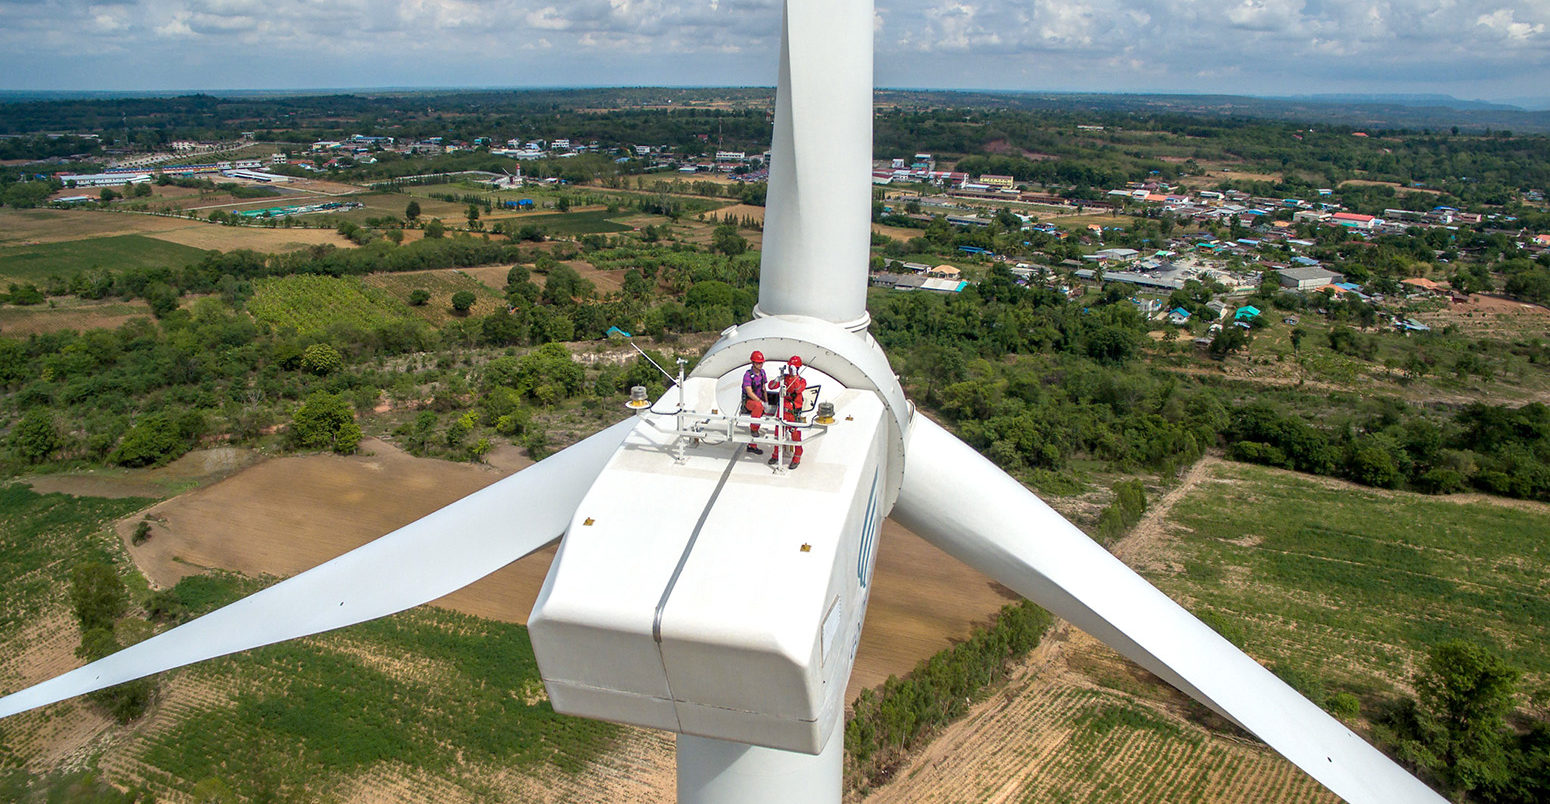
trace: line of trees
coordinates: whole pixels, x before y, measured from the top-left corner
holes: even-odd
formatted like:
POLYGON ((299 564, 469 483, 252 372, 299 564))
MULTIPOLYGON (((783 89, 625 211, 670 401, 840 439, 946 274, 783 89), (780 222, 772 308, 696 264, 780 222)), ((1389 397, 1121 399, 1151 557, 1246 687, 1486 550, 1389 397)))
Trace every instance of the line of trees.
POLYGON ((879 690, 866 689, 856 698, 845 726, 845 738, 847 786, 861 793, 885 782, 909 751, 929 740, 936 730, 962 715, 975 700, 979 700, 1004 677, 1011 664, 1038 645, 1053 622, 1050 614, 1026 600, 1004 606, 990 626, 973 630, 968 639, 921 662, 903 679, 891 675, 879 690))

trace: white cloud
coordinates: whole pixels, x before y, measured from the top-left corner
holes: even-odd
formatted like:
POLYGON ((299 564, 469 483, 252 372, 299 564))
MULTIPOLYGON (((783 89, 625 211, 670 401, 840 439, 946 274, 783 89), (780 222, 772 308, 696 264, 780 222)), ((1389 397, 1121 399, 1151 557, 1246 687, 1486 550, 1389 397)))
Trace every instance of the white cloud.
POLYGON ((1509 8, 1501 8, 1487 15, 1482 15, 1477 18, 1476 25, 1495 31, 1509 39, 1516 40, 1526 40, 1544 32, 1546 27, 1543 23, 1529 23, 1516 20, 1514 10, 1509 8))
MULTIPOLYGON (((209 86, 338 85, 341 62, 368 85, 425 83, 432 72, 475 85, 547 81, 562 83, 771 83, 779 30, 778 0, 329 0, 0 0, 0 86, 29 87, 48 77, 23 66, 51 60, 68 47, 74 54, 123 46, 111 70, 84 57, 73 81, 84 88, 105 75, 128 82, 161 69, 153 62, 201 59, 209 86)), ((885 85, 1230 92, 1332 91, 1331 81, 1407 91, 1449 91, 1469 95, 1468 85, 1516 87, 1510 94, 1540 94, 1550 71, 1550 3, 1545 0, 1229 0, 1217 5, 1188 0, 874 0, 878 80, 885 85), (1453 81, 1452 89, 1423 87, 1422 79, 1453 81)))

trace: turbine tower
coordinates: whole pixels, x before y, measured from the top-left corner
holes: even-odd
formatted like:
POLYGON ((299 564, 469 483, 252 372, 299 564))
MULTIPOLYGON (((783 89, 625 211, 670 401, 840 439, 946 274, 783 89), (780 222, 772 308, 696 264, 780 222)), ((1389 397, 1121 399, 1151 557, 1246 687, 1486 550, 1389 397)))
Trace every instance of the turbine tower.
POLYGON ((530 617, 530 634, 551 703, 560 712, 669 730, 678 733, 678 799, 684 802, 840 802, 844 696, 865 616, 881 518, 891 515, 928 541, 1084 630, 1261 739, 1352 804, 1445 801, 1142 579, 978 453, 912 408, 880 347, 865 333, 869 235, 873 8, 870 0, 785 0, 759 301, 755 320, 732 328, 658 401, 632 400, 636 415, 490 487, 305 573, 91 664, 0 699, 1 717, 201 660, 377 618, 439 598, 560 538, 560 548, 530 617), (752 350, 800 357, 822 404, 789 425, 738 413, 742 370, 752 350), (798 433, 808 454, 796 472, 750 457, 747 447, 792 449, 798 433), (749 512, 774 509, 801 513, 801 526, 774 532, 749 526, 749 512))

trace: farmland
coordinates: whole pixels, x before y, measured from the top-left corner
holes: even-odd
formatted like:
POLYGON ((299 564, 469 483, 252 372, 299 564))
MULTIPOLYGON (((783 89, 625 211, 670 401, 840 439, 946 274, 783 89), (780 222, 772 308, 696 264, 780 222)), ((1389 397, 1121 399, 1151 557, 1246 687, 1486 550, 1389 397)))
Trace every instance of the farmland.
MULTIPOLYGON (((503 297, 493 291, 487 282, 482 282, 462 269, 443 270, 369 275, 361 279, 368 289, 379 289, 405 305, 410 313, 430 324, 439 326, 448 323, 456 317, 451 305, 451 296, 458 291, 472 291, 478 298, 471 310, 471 314, 484 314, 497 309, 503 309, 506 303, 503 297), (410 295, 416 290, 424 290, 430 294, 430 299, 424 305, 410 306, 410 295)), ((505 269, 497 267, 494 271, 503 274, 505 269)), ((503 281, 494 287, 505 285, 503 281)))
MULTIPOLYGON (((1485 498, 1441 499, 1367 489, 1278 470, 1207 459, 1114 550, 1143 574, 1318 702, 1346 692, 1360 700, 1357 728, 1399 695, 1407 694, 1418 657, 1428 644, 1458 636, 1488 642, 1541 683, 1550 660, 1546 643, 1545 570, 1550 558, 1550 506, 1485 498)), ((1220 730, 1203 708, 1068 625, 1035 650, 1002 692, 978 706, 912 759, 868 801, 1064 801, 1333 802, 1335 798, 1274 753, 1220 730)))
POLYGON ((1370 703, 1401 688, 1425 646, 1449 639, 1483 640, 1536 678, 1550 678, 1550 582, 1550 507, 1532 504, 1506 505, 1484 499, 1466 501, 1363 489, 1254 466, 1225 463, 1215 469, 1212 480, 1176 506, 1173 521, 1177 529, 1170 560, 1180 570, 1153 575, 1166 592, 1226 621, 1250 654, 1317 679, 1326 692, 1350 691, 1370 703))
POLYGON ((254 283, 255 293, 248 306, 254 318, 279 330, 290 329, 301 335, 316 335, 338 326, 369 330, 381 325, 401 323, 412 319, 410 307, 387 291, 367 284, 357 277, 296 276, 259 279, 254 283))
POLYGON ((127 234, 116 236, 24 246, 0 248, 0 277, 31 282, 41 281, 53 276, 65 276, 89 269, 103 268, 111 270, 185 265, 196 261, 202 254, 201 250, 139 234, 127 234))

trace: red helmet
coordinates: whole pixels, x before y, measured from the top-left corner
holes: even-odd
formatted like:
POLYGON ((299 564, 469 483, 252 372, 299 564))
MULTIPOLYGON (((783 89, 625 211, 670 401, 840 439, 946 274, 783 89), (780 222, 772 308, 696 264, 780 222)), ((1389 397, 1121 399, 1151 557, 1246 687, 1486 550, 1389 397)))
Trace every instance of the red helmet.
POLYGON ((797 355, 792 355, 787 362, 787 363, 790 368, 794 370, 799 370, 803 364, 801 357, 797 355))
POLYGON ((762 351, 756 350, 750 354, 750 361, 753 363, 763 363, 765 358, 762 351))

